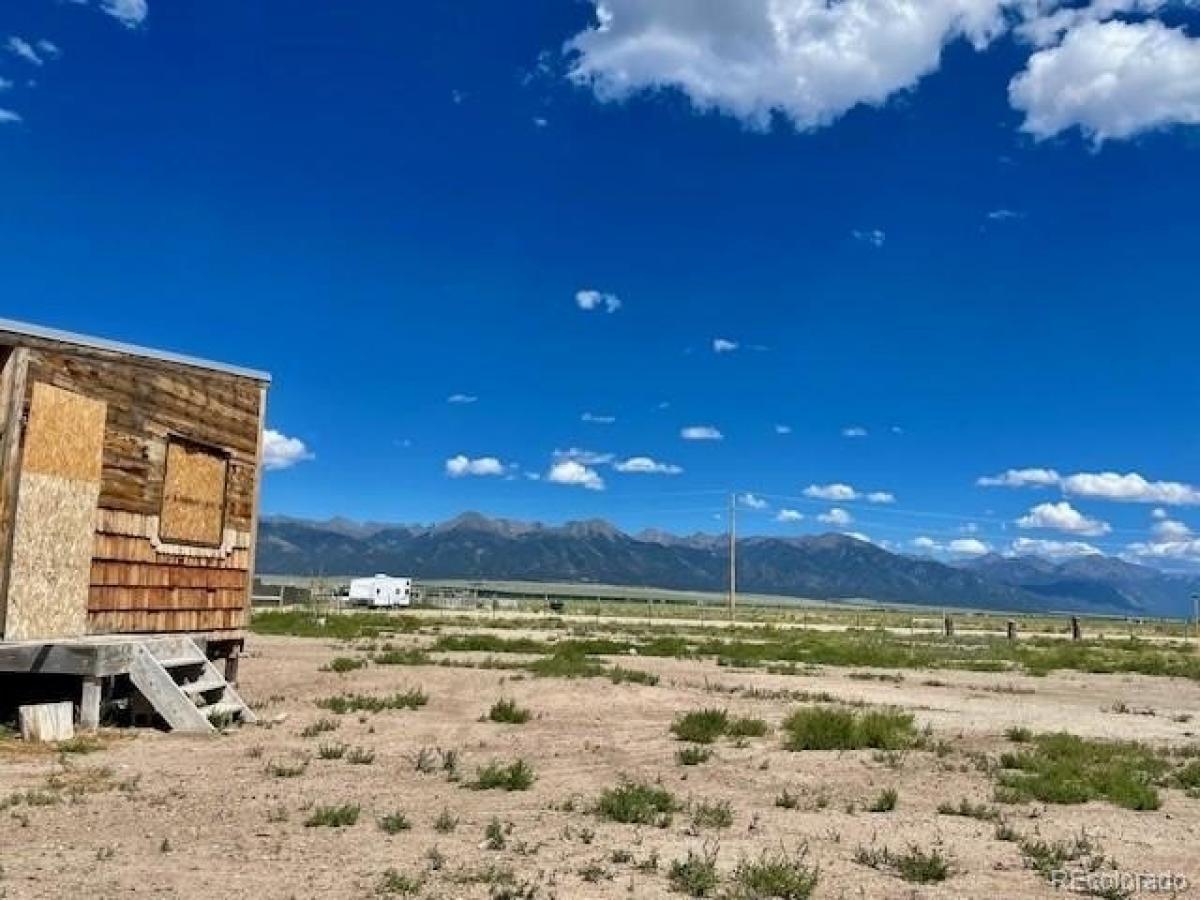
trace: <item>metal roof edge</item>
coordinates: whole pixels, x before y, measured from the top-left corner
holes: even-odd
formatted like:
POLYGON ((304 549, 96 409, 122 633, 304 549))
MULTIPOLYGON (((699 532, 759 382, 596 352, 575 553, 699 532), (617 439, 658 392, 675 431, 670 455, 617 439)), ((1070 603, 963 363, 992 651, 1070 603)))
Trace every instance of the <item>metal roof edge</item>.
POLYGON ((157 350, 123 342, 90 336, 0 317, 0 338, 4 335, 22 336, 68 344, 78 347, 115 352, 150 360, 164 362, 251 379, 267 384, 271 383, 271 375, 266 372, 217 362, 168 351, 157 350))

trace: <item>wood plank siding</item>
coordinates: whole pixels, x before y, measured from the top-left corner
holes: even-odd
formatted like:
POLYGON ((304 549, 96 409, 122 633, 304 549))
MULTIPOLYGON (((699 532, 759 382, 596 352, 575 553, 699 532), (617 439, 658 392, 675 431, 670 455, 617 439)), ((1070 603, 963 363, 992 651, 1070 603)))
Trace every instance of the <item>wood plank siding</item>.
MULTIPOLYGON (((253 378, 176 363, 32 339, 21 343, 27 364, 22 385, 27 408, 35 384, 45 384, 100 401, 107 406, 87 605, 88 633, 219 632, 237 637, 248 621, 253 535, 255 525, 262 423, 266 384, 253 378), (225 464, 223 515, 207 514, 195 544, 173 543, 160 534, 168 449, 174 440, 212 449, 225 464)), ((3 628, 3 594, 0 594, 0 624, 3 628)), ((183 491, 183 502, 191 502, 191 495, 183 491)))

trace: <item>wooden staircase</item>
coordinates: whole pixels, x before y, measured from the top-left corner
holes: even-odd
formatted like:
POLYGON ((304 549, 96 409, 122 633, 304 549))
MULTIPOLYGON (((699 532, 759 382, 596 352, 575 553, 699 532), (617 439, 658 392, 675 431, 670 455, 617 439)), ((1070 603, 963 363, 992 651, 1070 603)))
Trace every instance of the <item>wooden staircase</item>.
POLYGON ((129 670, 130 680, 147 702, 172 730, 193 733, 212 733, 232 722, 255 723, 256 717, 235 690, 190 637, 178 637, 148 638, 135 644, 129 670))

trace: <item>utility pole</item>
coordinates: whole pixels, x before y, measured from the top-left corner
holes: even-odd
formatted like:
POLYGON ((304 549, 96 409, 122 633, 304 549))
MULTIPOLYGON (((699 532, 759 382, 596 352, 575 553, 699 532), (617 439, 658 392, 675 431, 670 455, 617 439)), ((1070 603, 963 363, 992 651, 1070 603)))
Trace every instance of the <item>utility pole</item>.
POLYGON ((1193 631, 1194 639, 1200 640, 1200 593, 1196 593, 1191 596, 1193 603, 1193 631))
POLYGON ((729 581, 729 594, 728 598, 729 614, 731 621, 735 618, 736 604, 736 493, 731 493, 729 499, 729 548, 730 558, 729 581))

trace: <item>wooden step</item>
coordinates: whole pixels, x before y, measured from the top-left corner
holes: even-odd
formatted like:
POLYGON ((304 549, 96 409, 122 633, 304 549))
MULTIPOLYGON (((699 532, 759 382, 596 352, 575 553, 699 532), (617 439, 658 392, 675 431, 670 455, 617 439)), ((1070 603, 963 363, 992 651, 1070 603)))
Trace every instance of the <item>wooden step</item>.
POLYGON ((191 695, 202 694, 217 690, 225 690, 228 686, 227 682, 222 679, 214 679, 207 676, 196 681, 180 684, 180 689, 185 693, 191 695))

